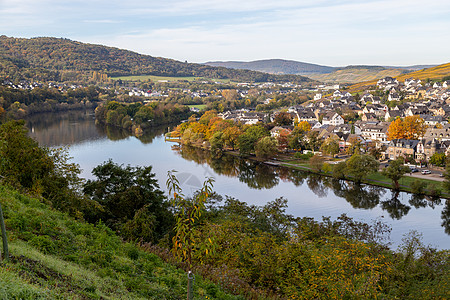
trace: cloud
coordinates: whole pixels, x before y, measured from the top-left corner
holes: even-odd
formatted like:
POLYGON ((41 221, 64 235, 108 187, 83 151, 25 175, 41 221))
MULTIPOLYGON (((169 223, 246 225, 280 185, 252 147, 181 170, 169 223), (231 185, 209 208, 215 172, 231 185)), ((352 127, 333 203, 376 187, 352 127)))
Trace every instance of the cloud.
POLYGON ((434 59, 441 61, 450 60, 445 50, 449 48, 450 4, 447 0, 429 0, 425 3, 418 0, 370 0, 366 1, 350 0, 276 0, 176 0, 156 1, 130 0, 126 1, 74 0, 69 2, 50 0, 2 0, 7 5, 0 7, 0 26, 4 34, 18 36, 61 36, 93 43, 101 43, 152 55, 199 62, 210 60, 251 60, 263 58, 285 58, 332 65, 381 63, 389 61, 420 63, 434 59))

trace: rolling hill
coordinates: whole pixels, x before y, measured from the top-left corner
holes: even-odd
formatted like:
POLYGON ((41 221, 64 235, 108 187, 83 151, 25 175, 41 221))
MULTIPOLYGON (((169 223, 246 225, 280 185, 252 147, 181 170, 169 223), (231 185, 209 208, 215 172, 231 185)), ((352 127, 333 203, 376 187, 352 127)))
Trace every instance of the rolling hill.
POLYGON ((315 64, 301 62, 289 60, 275 59, 269 59, 267 60, 260 60, 248 62, 232 61, 224 61, 206 62, 205 65, 213 66, 218 67, 224 67, 234 69, 244 69, 258 71, 275 74, 296 74, 300 75, 317 74, 324 74, 328 73, 333 72, 335 68, 327 66, 323 66, 315 64))
POLYGON ((402 74, 408 71, 401 69, 389 69, 381 67, 376 67, 372 68, 361 66, 359 67, 349 67, 338 69, 332 73, 324 74, 312 74, 307 76, 313 79, 324 82, 349 83, 355 83, 363 81, 376 80, 389 76, 390 77, 394 77, 402 74))
MULTIPOLYGON (((429 79, 432 80, 440 80, 445 77, 450 76, 450 63, 444 64, 416 71, 405 74, 394 76, 397 80, 402 81, 408 78, 421 79, 419 80, 425 81, 429 79)), ((349 90, 354 91, 360 91, 369 86, 377 84, 377 80, 370 80, 355 84, 349 87, 349 90)))
POLYGON ((429 67, 433 67, 436 65, 417 65, 400 67, 396 66, 373 66, 363 65, 340 67, 336 67, 326 66, 290 60, 274 59, 267 59, 247 62, 233 61, 223 61, 207 62, 206 65, 230 68, 233 69, 245 69, 270 73, 273 74, 296 74, 306 76, 312 79, 324 82, 337 83, 355 83, 359 82, 379 79, 388 76, 392 77, 429 67))
POLYGON ((82 43, 62 38, 42 37, 29 39, 9 37, 2 35, 0 39, 0 75, 14 79, 34 79, 62 81, 66 79, 86 79, 92 76, 93 71, 101 72, 111 77, 137 75, 149 75, 183 77, 190 76, 223 79, 231 79, 237 81, 244 81, 263 82, 267 81, 278 82, 311 82, 311 79, 296 75, 277 75, 247 70, 237 70, 220 67, 213 67, 205 65, 182 62, 165 58, 139 54, 131 51, 100 45, 82 43))

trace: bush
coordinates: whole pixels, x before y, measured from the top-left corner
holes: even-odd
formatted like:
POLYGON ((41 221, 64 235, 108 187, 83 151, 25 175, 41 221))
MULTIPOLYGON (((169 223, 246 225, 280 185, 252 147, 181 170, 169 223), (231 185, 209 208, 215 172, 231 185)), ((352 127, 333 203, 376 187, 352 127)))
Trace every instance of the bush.
POLYGON ((312 157, 315 155, 311 152, 304 154, 301 152, 296 152, 294 155, 294 157, 299 159, 307 161, 312 157))

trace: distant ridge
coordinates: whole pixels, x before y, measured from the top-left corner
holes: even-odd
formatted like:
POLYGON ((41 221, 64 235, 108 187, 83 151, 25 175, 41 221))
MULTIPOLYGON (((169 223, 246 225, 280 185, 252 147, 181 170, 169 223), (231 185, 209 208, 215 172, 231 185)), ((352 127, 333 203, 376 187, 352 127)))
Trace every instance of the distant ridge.
POLYGON ((264 72, 272 74, 293 74, 305 76, 319 81, 341 83, 355 83, 364 81, 380 79, 387 76, 394 77, 414 71, 437 66, 438 65, 423 65, 401 66, 386 66, 364 65, 352 65, 341 67, 334 67, 296 61, 279 59, 266 59, 247 62, 239 61, 220 61, 206 62, 205 65, 220 67, 224 67, 232 69, 243 69, 264 72))
POLYGON ((218 67, 223 67, 235 69, 244 69, 263 72, 274 74, 293 74, 298 75, 319 74, 324 74, 333 72, 336 69, 333 67, 325 66, 309 63, 295 61, 291 60, 275 59, 268 59, 264 60, 259 60, 247 62, 237 61, 216 61, 203 63, 206 65, 218 67))

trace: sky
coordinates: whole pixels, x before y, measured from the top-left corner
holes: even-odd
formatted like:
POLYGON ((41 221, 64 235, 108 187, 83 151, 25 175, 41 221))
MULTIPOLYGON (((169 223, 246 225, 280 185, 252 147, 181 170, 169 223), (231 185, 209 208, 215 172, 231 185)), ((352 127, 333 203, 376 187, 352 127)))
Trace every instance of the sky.
POLYGON ((420 64, 438 64, 450 62, 450 0, 444 0, 294 0, 159 0, 88 0, 0 0, 0 35, 29 38, 43 36, 61 37, 83 42, 106 45, 134 51, 139 53, 198 63, 210 61, 249 61, 274 58, 300 61, 331 66, 362 65, 406 66, 420 64))

